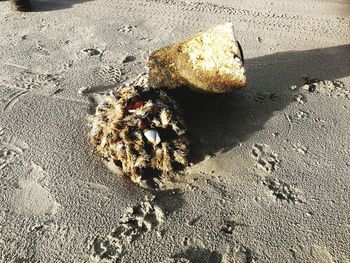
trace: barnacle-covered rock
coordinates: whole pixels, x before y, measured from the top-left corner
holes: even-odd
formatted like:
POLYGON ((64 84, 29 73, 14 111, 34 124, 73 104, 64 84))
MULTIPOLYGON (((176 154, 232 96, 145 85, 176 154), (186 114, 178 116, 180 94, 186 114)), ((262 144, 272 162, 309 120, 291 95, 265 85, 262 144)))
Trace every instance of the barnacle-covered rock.
POLYGON ((175 88, 185 86, 197 91, 209 93, 223 93, 242 88, 246 86, 246 81, 245 70, 243 64, 243 56, 241 47, 234 37, 233 27, 231 23, 217 26, 185 39, 179 42, 159 49, 151 53, 148 61, 149 73, 149 82, 150 86, 158 88, 175 88))
POLYGON ((157 182, 163 178, 172 175, 175 171, 187 166, 188 142, 185 136, 185 127, 178 108, 174 101, 163 91, 157 89, 149 88, 147 75, 141 75, 136 79, 124 85, 104 96, 102 102, 97 106, 95 115, 90 118, 89 122, 91 126, 90 138, 96 152, 113 167, 117 169, 121 168, 124 173, 130 176, 131 180, 145 187, 157 187, 157 182))

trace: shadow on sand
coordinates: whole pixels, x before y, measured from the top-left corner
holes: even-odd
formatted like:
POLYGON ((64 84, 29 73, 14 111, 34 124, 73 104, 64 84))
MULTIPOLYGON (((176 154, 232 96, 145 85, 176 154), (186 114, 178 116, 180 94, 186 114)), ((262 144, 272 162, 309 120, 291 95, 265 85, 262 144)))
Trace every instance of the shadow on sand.
POLYGON ((350 75, 350 44, 328 48, 300 51, 282 52, 255 58, 247 59, 245 63, 247 70, 248 87, 244 90, 235 92, 231 94, 219 95, 198 94, 189 90, 181 89, 171 92, 175 98, 184 110, 184 117, 187 124, 190 137, 192 153, 192 161, 197 162, 203 159, 205 155, 228 151, 257 131, 261 130, 274 112, 283 110, 293 101, 293 91, 289 90, 292 85, 300 85, 304 83, 302 76, 315 77, 322 80, 332 80, 342 78, 350 75))
POLYGON ((32 9, 32 12, 42 12, 56 10, 71 8, 74 5, 92 1, 94 0, 30 0, 31 5, 32 9))

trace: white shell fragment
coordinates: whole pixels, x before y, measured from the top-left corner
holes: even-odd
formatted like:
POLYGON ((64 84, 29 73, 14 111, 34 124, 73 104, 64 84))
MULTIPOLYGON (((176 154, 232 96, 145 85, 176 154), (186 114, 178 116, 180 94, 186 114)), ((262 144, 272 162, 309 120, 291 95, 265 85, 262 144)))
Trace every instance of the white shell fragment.
POLYGON ((84 95, 90 91, 91 87, 84 87, 86 86, 82 87, 78 90, 78 94, 80 95, 84 95))
POLYGON ((145 137, 152 143, 157 144, 161 142, 161 139, 159 133, 155 130, 148 130, 144 132, 145 137))

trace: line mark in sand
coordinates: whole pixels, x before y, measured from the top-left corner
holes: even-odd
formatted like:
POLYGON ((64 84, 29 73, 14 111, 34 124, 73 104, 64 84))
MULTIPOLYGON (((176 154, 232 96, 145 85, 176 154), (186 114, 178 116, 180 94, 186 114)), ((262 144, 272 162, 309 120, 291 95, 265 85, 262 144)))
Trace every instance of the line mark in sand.
POLYGON ((291 135, 290 134, 293 127, 292 121, 290 116, 286 114, 284 114, 284 115, 288 122, 288 126, 289 124, 287 135, 291 135))
POLYGON ((27 70, 28 72, 29 68, 24 66, 12 63, 5 63, 2 65, 7 66, 13 67, 25 70, 27 70))
POLYGON ((57 203, 55 199, 51 194, 48 187, 47 176, 46 172, 39 166, 33 163, 32 164, 32 169, 30 173, 26 179, 20 179, 18 182, 18 187, 13 193, 11 202, 14 209, 18 214, 30 215, 53 215, 57 213, 61 207, 59 203, 57 203))
POLYGON ((154 196, 150 197, 146 196, 145 201, 141 202, 140 204, 126 210, 126 212, 120 220, 116 228, 104 237, 97 236, 92 242, 90 246, 91 251, 90 260, 87 262, 116 262, 124 255, 124 245, 128 244, 141 237, 145 233, 155 229, 164 222, 164 218, 165 216, 162 210, 153 202, 154 196))
POLYGON ((277 154, 273 152, 272 151, 270 146, 265 144, 255 144, 253 147, 252 151, 252 155, 253 157, 256 161, 256 166, 258 167, 269 174, 273 172, 277 169, 277 166, 280 161, 277 154))

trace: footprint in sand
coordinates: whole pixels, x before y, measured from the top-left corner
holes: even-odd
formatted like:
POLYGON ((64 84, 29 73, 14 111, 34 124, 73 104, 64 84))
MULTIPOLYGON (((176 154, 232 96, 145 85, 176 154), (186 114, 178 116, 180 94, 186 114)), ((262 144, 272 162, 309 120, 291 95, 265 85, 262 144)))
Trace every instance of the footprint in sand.
POLYGON ((115 66, 109 65, 104 65, 104 66, 97 68, 94 72, 95 77, 96 77, 100 80, 108 84, 117 84, 123 81, 125 77, 125 72, 121 69, 115 66))
POLYGON ((47 184, 47 175, 45 171, 39 166, 33 163, 32 166, 32 171, 26 179, 20 179, 18 182, 18 187, 13 193, 11 200, 12 206, 16 213, 20 214, 29 215, 53 215, 57 213, 60 209, 60 205, 51 194, 49 190, 45 185, 47 184))
MULTIPOLYGON (((332 255, 330 253, 327 248, 322 246, 316 245, 312 245, 311 247, 307 247, 302 245, 297 245, 289 249, 290 253, 291 253, 294 260, 293 262, 308 262, 327 263, 331 263, 335 262, 332 255)), ((339 262, 347 262, 347 260, 342 261, 339 257, 339 262)))
POLYGON ((57 74, 40 74, 27 71, 23 71, 20 76, 11 81, 7 82, 0 83, 5 89, 10 90, 10 94, 4 97, 0 100, 0 107, 2 107, 4 112, 12 106, 18 101, 20 97, 30 92, 34 92, 40 90, 40 95, 47 95, 54 94, 58 89, 60 84, 61 76, 57 74))

